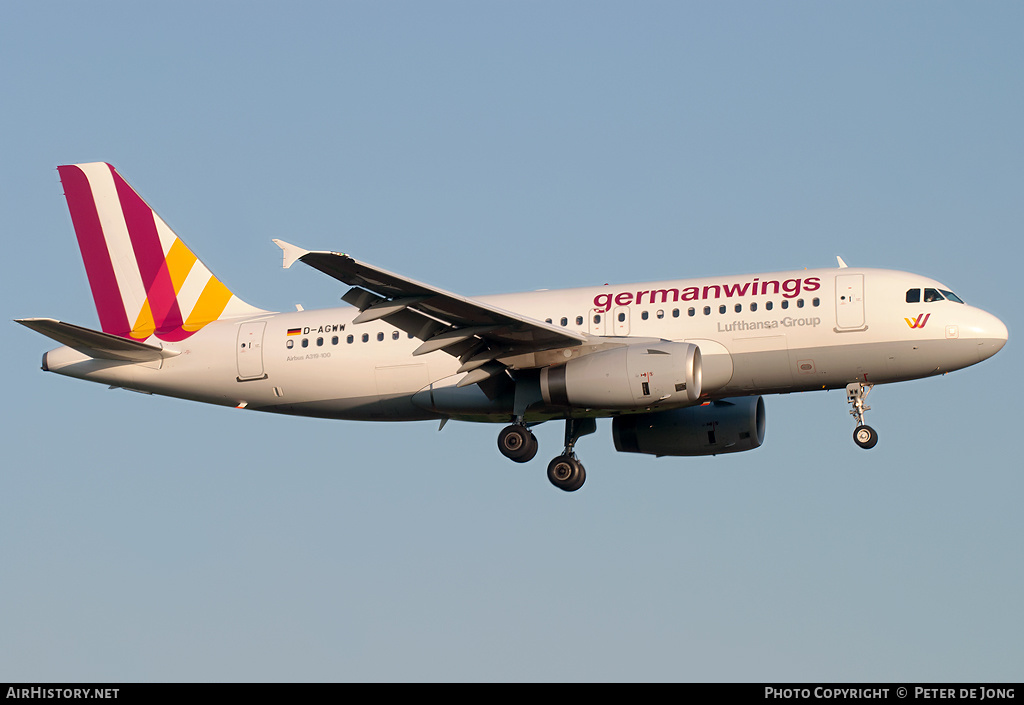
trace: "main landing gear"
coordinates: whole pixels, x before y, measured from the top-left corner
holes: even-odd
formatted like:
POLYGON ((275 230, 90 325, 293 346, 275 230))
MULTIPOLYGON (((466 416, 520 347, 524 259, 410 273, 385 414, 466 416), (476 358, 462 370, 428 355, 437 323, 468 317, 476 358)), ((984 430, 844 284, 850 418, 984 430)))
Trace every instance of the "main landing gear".
MULTIPOLYGON (((562 455, 555 458, 549 463, 547 470, 548 479, 554 486, 567 492, 577 491, 584 484, 586 475, 584 467, 575 454, 574 447, 581 436, 596 432, 596 421, 592 419, 566 419, 565 446, 562 455)), ((498 446, 501 453, 515 462, 527 462, 536 455, 538 448, 537 439, 520 418, 515 423, 503 429, 498 438, 498 446)))
POLYGON ((878 443, 878 434, 873 428, 864 424, 864 415, 871 407, 864 405, 864 400, 874 385, 870 383, 851 383, 846 386, 847 401, 853 405, 849 414, 853 415, 858 425, 855 430, 853 436, 855 443, 862 448, 867 449, 873 448, 878 443))
POLYGON ((506 457, 516 462, 524 463, 533 459, 538 451, 539 445, 535 435, 521 422, 517 422, 503 429, 498 438, 498 446, 501 453, 506 457))

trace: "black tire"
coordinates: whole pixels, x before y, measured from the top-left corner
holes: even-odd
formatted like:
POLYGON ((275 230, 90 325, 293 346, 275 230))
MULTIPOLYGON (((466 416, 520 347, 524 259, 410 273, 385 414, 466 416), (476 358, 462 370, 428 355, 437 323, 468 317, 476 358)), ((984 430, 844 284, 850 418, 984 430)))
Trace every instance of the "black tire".
POLYGON ((528 432, 528 448, 525 454, 515 461, 521 463, 529 462, 537 455, 539 448, 539 443, 536 437, 532 432, 528 432))
POLYGON ((570 456, 563 455, 555 458, 549 463, 547 471, 549 481, 556 487, 567 492, 572 492, 577 490, 584 484, 586 476, 582 464, 570 456))
POLYGON ((578 470, 577 478, 571 487, 566 490, 568 491, 575 491, 581 488, 585 482, 586 478, 586 474, 584 466, 577 459, 576 463, 578 470))
POLYGON ((861 425, 856 428, 853 435, 855 443, 862 448, 867 449, 873 448, 878 443, 878 434, 872 427, 865 425, 861 425))
POLYGON ((499 435, 497 443, 500 452, 506 457, 516 462, 527 462, 537 454, 538 444, 536 438, 525 426, 517 425, 511 425, 504 428, 499 435))

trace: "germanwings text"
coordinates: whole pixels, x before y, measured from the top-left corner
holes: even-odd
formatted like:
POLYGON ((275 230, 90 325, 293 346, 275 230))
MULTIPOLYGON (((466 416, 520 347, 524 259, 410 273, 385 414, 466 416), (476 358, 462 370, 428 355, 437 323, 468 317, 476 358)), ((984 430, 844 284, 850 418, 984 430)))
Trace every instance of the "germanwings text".
POLYGON ((621 306, 664 303, 775 294, 780 294, 785 298, 794 298, 805 292, 817 291, 820 287, 820 280, 817 276, 804 279, 788 279, 781 282, 777 280, 760 281, 758 277, 754 277, 752 281, 732 284, 714 284, 697 287, 671 288, 598 294, 593 300, 593 305, 598 312, 606 312, 614 306, 621 306))

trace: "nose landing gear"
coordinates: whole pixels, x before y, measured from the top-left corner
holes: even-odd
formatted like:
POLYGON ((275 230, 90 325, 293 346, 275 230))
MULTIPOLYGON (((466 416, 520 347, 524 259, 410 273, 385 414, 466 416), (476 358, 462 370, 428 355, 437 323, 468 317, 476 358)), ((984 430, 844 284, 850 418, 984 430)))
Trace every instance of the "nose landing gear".
POLYGON ((870 410, 869 406, 865 405, 864 400, 874 385, 870 383, 851 383, 846 386, 847 401, 854 406, 850 411, 858 424, 853 435, 855 443, 862 448, 867 449, 873 448, 878 443, 878 434, 873 428, 864 424, 864 416, 866 411, 870 410))

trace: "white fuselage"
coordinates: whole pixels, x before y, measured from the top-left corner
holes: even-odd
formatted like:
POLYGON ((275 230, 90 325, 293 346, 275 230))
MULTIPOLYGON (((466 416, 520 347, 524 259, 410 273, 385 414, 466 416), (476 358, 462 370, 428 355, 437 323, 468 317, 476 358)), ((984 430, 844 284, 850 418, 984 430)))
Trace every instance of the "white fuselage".
MULTIPOLYGON (((502 360, 513 370, 561 363, 605 347, 644 339, 696 343, 703 358, 703 399, 845 387, 851 382, 886 383, 935 375, 974 364, 996 353, 1008 338, 1005 326, 990 313, 952 300, 907 303, 907 290, 947 287, 922 276, 890 270, 839 268, 583 288, 480 297, 480 301, 592 336, 593 344, 531 354, 525 359, 502 360)), ((154 362, 134 363, 92 359, 70 348, 58 348, 44 357, 45 370, 142 391, 256 410, 343 419, 408 420, 448 417, 487 421, 509 421, 512 401, 486 397, 476 385, 457 389, 459 360, 442 351, 413 356, 422 342, 380 320, 353 325, 358 308, 343 307, 215 321, 181 343, 161 343, 181 354, 154 362)), ((565 414, 533 403, 526 415, 536 421, 565 414)), ((606 410, 593 409, 591 416, 610 415, 606 410)))

